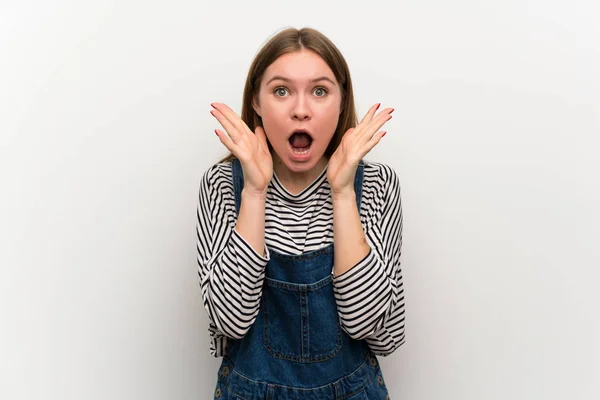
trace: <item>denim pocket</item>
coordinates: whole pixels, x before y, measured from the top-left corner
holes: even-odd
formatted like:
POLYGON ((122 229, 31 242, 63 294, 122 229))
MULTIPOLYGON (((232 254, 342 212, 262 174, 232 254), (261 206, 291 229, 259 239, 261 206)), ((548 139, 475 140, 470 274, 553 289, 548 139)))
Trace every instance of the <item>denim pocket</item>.
POLYGON ((333 358, 339 351, 341 347, 341 331, 333 289, 332 276, 328 274, 326 278, 311 284, 295 284, 266 278, 262 296, 264 325, 264 345, 273 357, 305 363, 323 361, 333 358))
POLYGON ((214 400, 243 400, 243 398, 231 393, 228 389, 225 384, 219 381, 216 386, 214 393, 214 397, 213 395, 214 400))
POLYGON ((245 398, 231 392, 228 388, 226 384, 220 381, 219 381, 216 386, 214 393, 214 397, 213 395, 214 400, 245 400, 245 398))
POLYGON ((374 378, 365 389, 364 392, 365 399, 374 400, 390 400, 387 388, 385 383, 381 369, 378 370, 374 378))

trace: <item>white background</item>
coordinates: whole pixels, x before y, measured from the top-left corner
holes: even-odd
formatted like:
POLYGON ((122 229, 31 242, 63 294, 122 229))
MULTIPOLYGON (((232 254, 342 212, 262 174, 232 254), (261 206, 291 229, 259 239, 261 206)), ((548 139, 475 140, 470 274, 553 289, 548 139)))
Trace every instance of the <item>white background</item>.
POLYGON ((209 115, 211 101, 225 102, 240 113, 242 89, 252 57, 271 34, 284 27, 316 27, 332 39, 343 52, 351 68, 360 117, 376 101, 397 108, 385 138, 366 158, 386 163, 397 170, 402 184, 404 219, 403 267, 406 291, 406 344, 381 362, 392 400, 600 399, 599 242, 600 236, 598 159, 600 124, 600 54, 597 1, 485 0, 372 1, 354 5, 346 1, 79 1, 0 1, 0 345, 0 399, 211 399, 219 361, 210 356, 206 314, 202 306, 196 274, 195 214, 199 179, 205 170, 227 152, 212 130, 220 125, 209 115))

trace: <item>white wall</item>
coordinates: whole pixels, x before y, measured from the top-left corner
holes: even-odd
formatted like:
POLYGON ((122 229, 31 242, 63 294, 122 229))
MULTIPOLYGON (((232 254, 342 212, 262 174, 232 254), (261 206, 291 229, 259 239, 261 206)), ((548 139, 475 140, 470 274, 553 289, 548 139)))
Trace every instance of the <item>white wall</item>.
POLYGON ((209 114, 211 100, 224 102, 240 112, 242 87, 251 58, 269 36, 283 26, 312 26, 324 32, 341 48, 351 66, 360 116, 376 101, 397 108, 387 135, 368 158, 393 165, 402 180, 404 219, 403 263, 407 301, 407 344, 382 362, 393 400, 600 399, 598 255, 600 193, 596 154, 600 143, 600 28, 595 24, 600 8, 594 1, 376 1, 354 6, 322 1, 281 2, 155 1, 24 1, 0 2, 0 294, 0 399, 204 399, 212 396, 219 361, 209 356, 207 322, 196 277, 195 210, 200 174, 226 152, 212 131, 219 126, 209 114))

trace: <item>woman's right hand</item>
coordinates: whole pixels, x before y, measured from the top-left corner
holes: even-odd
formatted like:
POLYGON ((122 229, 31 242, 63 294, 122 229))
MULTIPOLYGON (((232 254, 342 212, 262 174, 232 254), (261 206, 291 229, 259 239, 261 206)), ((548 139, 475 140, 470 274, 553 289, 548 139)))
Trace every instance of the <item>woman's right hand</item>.
POLYGON ((248 190, 260 194, 266 193, 268 185, 272 178, 273 172, 273 162, 268 147, 265 133, 262 127, 257 126, 254 134, 242 119, 238 116, 224 103, 210 103, 214 109, 209 112, 215 117, 227 132, 227 134, 215 128, 215 132, 225 147, 238 158, 241 163, 244 175, 244 190, 248 190))

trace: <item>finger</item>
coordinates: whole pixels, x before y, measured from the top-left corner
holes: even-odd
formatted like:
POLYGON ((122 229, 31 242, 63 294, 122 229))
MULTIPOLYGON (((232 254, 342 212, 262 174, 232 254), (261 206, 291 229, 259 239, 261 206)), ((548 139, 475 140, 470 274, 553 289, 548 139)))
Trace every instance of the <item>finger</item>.
POLYGON ((245 124, 241 118, 229 107, 225 104, 215 102, 210 105, 221 113, 229 122, 232 125, 237 129, 240 134, 248 133, 245 124))
POLYGON ((227 133, 228 133, 232 140, 237 141, 240 135, 238 130, 220 111, 215 109, 210 111, 211 115, 215 117, 223 127, 227 133))
POLYGON ((392 118, 391 112, 393 112, 393 107, 388 109, 384 110, 369 122, 362 131, 361 137, 366 137, 369 139, 388 121, 392 118))
POLYGON ((360 119, 359 125, 363 123, 363 122, 367 122, 373 119, 373 115, 375 115, 375 113, 379 108, 380 105, 381 107, 381 103, 376 103, 378 104, 373 104, 369 110, 361 120, 360 119))
MULTIPOLYGON (((373 134, 374 131, 371 124, 373 123, 373 121, 379 118, 379 120, 383 114, 384 117, 389 114, 395 110, 392 108, 387 108, 383 110, 374 118, 375 112, 380 108, 381 102, 372 106, 367 113, 360 122, 357 127, 359 132, 359 136, 367 132, 369 137, 373 134)), ((375 129, 375 130, 379 129, 380 125, 375 129)))
POLYGON ((367 125, 371 123, 380 119, 386 120, 390 118, 387 117, 392 115, 391 114, 394 110, 394 108, 388 107, 390 108, 386 108, 381 111, 369 121, 366 122, 367 125))
POLYGON ((237 157, 237 147, 233 141, 222 131, 217 129, 213 130, 219 138, 222 144, 231 152, 237 157))
POLYGON ((360 157, 362 158, 369 152, 380 142, 382 138, 388 132, 386 131, 381 131, 372 136, 374 137, 372 137, 365 145, 363 149, 364 154, 360 157))
POLYGON ((366 124, 374 124, 378 123, 382 121, 385 122, 391 118, 391 114, 394 110, 394 108, 385 108, 370 121, 366 124))
POLYGON ((373 105, 361 120, 359 123, 359 125, 363 123, 364 122, 370 121, 373 117, 373 116, 379 107, 380 107, 381 103, 378 103, 373 105))
POLYGON ((266 135, 263 128, 261 126, 257 126, 255 129, 255 134, 257 138, 258 138, 264 149, 268 149, 267 140, 266 135))
POLYGON ((381 139, 382 138, 386 135, 387 131, 382 131, 384 130, 377 132, 372 138, 370 141, 371 142, 375 141, 377 144, 381 139))

